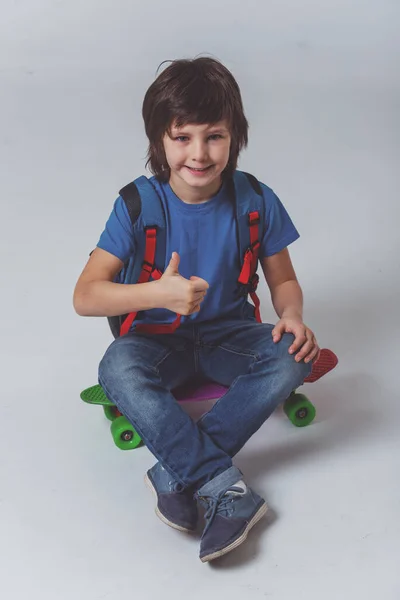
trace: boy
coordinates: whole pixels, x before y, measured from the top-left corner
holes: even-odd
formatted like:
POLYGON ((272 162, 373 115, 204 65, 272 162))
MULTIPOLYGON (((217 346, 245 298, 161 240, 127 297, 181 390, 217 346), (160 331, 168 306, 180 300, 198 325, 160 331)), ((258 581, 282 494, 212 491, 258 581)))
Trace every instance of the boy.
POLYGON ((143 103, 143 117, 149 142, 148 163, 154 175, 150 181, 160 197, 166 216, 166 269, 159 280, 138 284, 118 284, 113 281, 128 258, 135 253, 135 227, 140 221, 140 213, 132 219, 122 198, 117 199, 104 231, 77 283, 74 295, 74 309, 82 316, 115 316, 138 311, 138 317, 127 334, 117 338, 107 350, 99 366, 99 381, 108 397, 130 421, 158 461, 146 476, 146 482, 157 497, 156 513, 166 524, 183 531, 194 531, 197 521, 197 500, 206 507, 206 524, 201 541, 200 557, 203 562, 210 561, 232 550, 245 540, 250 529, 267 512, 266 502, 245 483, 243 475, 232 463, 232 458, 273 412, 309 374, 319 349, 313 333, 302 321, 302 294, 286 247, 300 236, 281 202, 267 185, 259 183, 265 208, 265 222, 261 223, 259 258, 279 320, 275 326, 257 322, 255 307, 236 291, 242 258, 239 254, 234 205, 229 185, 235 172, 240 151, 247 143, 248 125, 243 109, 240 90, 232 74, 218 61, 205 57, 192 60, 176 60, 162 72, 148 90, 143 103), (200 376, 230 387, 227 393, 196 423, 182 410, 170 391, 190 378, 200 376), (169 332, 148 333, 144 327, 153 324, 169 325, 169 332), (181 315, 180 325, 176 328, 176 316, 181 315))

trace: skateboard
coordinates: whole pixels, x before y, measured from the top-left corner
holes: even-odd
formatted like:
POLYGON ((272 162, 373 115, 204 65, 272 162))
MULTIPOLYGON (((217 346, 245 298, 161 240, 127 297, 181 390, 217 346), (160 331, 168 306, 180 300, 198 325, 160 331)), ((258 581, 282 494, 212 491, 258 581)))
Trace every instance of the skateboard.
MULTIPOLYGON (((112 402, 108 399, 100 385, 94 385, 82 391, 80 397, 86 403, 102 406, 105 415, 111 422, 111 432, 115 445, 122 450, 134 449, 143 444, 142 439, 131 424, 112 402)), ((316 415, 316 409, 307 396, 294 390, 283 404, 283 409, 289 420, 297 427, 303 427, 309 425, 314 419, 316 415)), ((211 382, 204 382, 200 384, 186 384, 177 388, 172 392, 177 401, 184 403, 197 401, 216 400, 226 393, 227 387, 211 382)), ((314 363, 311 374, 305 379, 305 383, 313 383, 335 368, 338 362, 337 356, 330 349, 322 349, 317 359, 314 363)))

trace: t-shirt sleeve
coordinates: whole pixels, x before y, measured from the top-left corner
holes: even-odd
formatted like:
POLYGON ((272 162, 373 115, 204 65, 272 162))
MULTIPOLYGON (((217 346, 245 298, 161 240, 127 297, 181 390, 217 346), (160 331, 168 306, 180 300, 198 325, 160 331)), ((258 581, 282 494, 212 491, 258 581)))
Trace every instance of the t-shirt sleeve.
POLYGON ((129 214, 125 203, 120 195, 114 203, 113 209, 107 221, 104 229, 97 244, 98 247, 114 255, 124 262, 134 254, 134 239, 133 228, 129 214))
POLYGON ((259 253, 260 258, 268 257, 281 251, 300 237, 300 236, 284 206, 276 194, 269 188, 262 184, 262 188, 265 202, 266 209, 265 213, 266 217, 266 228, 261 241, 261 245, 259 253))

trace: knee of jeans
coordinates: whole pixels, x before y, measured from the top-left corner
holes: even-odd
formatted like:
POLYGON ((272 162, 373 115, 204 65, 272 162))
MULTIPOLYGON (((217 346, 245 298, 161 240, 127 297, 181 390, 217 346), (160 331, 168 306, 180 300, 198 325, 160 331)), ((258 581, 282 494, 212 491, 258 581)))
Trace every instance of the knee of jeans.
POLYGON ((105 353, 99 364, 98 371, 99 379, 103 380, 108 378, 118 367, 118 362, 116 359, 115 342, 113 342, 108 348, 105 353))
POLYGON ((135 365, 132 357, 127 354, 124 344, 120 343, 120 339, 118 337, 109 347, 100 362, 98 369, 98 375, 100 383, 105 383, 111 386, 116 382, 122 382, 129 371, 130 379, 135 380, 133 376, 135 369, 135 365))
POLYGON ((302 360, 298 362, 295 359, 296 353, 292 354, 289 353, 289 349, 295 338, 294 334, 284 333, 279 344, 279 355, 281 362, 282 372, 282 376, 287 382, 287 386, 292 388, 292 390, 301 385, 306 377, 310 374, 312 367, 312 363, 306 363, 302 360))

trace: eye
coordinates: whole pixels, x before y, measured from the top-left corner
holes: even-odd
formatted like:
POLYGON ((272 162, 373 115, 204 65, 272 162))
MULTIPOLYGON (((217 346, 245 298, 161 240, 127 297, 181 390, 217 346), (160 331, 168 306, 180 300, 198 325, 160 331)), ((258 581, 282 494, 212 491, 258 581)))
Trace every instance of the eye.
POLYGON ((220 134, 213 134, 209 136, 209 140, 214 141, 216 141, 220 139, 223 139, 223 136, 220 134))
POLYGON ((188 140, 188 137, 186 136, 178 136, 174 138, 176 142, 177 141, 180 142, 184 142, 188 140))

